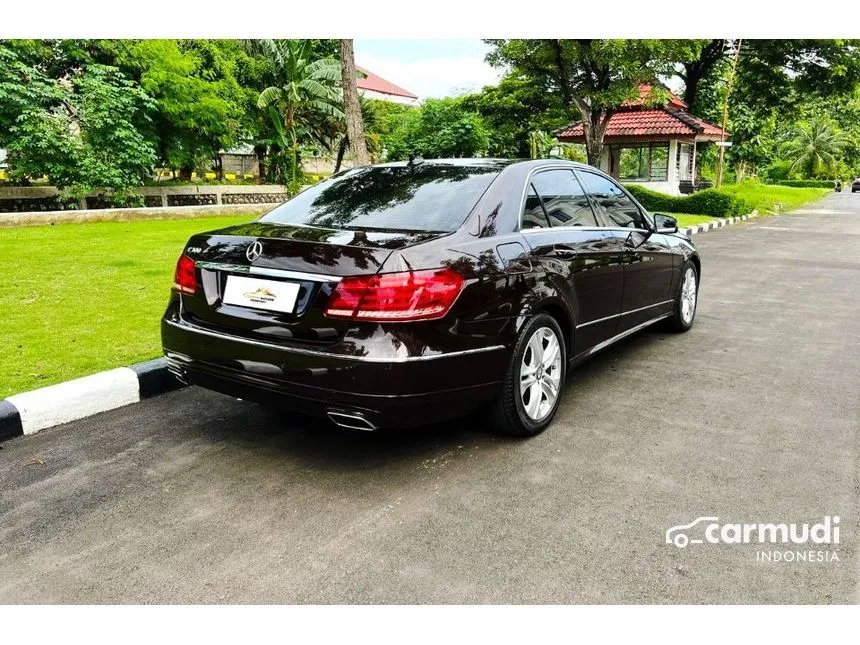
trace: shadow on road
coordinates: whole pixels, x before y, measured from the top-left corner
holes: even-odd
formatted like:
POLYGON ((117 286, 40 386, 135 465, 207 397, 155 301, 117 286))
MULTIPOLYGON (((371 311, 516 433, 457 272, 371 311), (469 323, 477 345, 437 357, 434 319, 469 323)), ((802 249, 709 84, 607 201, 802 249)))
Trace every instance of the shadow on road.
MULTIPOLYGON (((298 459, 314 468, 340 470, 364 470, 465 446, 477 449, 516 445, 522 441, 493 431, 488 425, 485 411, 478 410, 468 416, 416 428, 402 429, 383 429, 372 433, 338 428, 327 420, 303 415, 276 407, 243 401, 195 388, 175 395, 182 397, 182 404, 191 401, 205 410, 204 415, 217 414, 217 422, 210 418, 196 427, 213 443, 226 443, 247 449, 298 459)), ((574 405, 572 390, 595 379, 610 377, 625 353, 662 341, 666 335, 656 328, 632 336, 605 350, 573 370, 568 376, 561 405, 574 405)))

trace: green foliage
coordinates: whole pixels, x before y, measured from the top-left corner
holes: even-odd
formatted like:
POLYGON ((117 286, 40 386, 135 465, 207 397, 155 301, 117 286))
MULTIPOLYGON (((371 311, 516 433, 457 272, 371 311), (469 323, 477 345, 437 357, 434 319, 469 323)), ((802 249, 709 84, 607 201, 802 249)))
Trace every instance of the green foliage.
MULTIPOLYGON (((511 39, 507 40, 486 40, 494 48, 487 57, 488 62, 498 67, 506 68, 531 80, 534 85, 557 95, 569 118, 583 121, 586 149, 589 163, 597 165, 603 145, 605 126, 614 111, 626 101, 638 97, 640 84, 649 83, 658 86, 657 76, 674 74, 676 62, 697 56, 703 41, 689 40, 622 39, 511 39)), ((667 97, 657 89, 650 98, 658 104, 667 97)))
POLYGON ((559 146, 560 144, 556 138, 542 131, 538 130, 531 133, 529 137, 529 155, 531 159, 541 159, 549 157, 553 150, 559 146))
MULTIPOLYGON (((19 151, 10 156, 14 181, 28 181, 45 172, 69 186, 129 186, 140 172, 142 161, 154 149, 158 165, 180 169, 181 178, 188 180, 192 171, 209 170, 219 151, 243 142, 254 144, 264 178, 298 187, 302 151, 321 150, 334 154, 343 141, 337 40, 248 41, 200 39, 156 40, 0 39, 0 147, 19 151), (98 95, 96 87, 84 90, 80 79, 97 75, 97 69, 115 69, 107 87, 127 80, 137 109, 119 108, 118 132, 111 134, 90 122, 85 133, 65 104, 75 109, 83 91, 98 95), (122 170, 110 170, 115 157, 122 170)), ((506 72, 499 84, 459 98, 428 102, 422 109, 374 101, 363 101, 362 110, 368 144, 375 157, 454 156, 482 154, 523 158, 531 155, 531 132, 545 132, 547 144, 557 129, 573 121, 586 120, 586 158, 596 163, 602 142, 601 128, 622 102, 638 95, 638 84, 677 74, 682 77, 693 112, 715 123, 721 122, 730 64, 721 40, 492 40, 488 60, 506 72)), ((730 181, 761 177, 770 182, 860 175, 860 71, 859 40, 744 40, 734 91, 729 99, 729 127, 734 145, 726 151, 725 177, 730 181)), ((699 145, 697 164, 700 177, 715 178, 716 146, 699 145)), ((540 146, 540 155, 556 154, 582 160, 581 148, 540 146)), ((650 100, 659 104, 666 96, 657 88, 650 100)))
POLYGON ((825 175, 832 176, 843 150, 849 143, 848 139, 833 122, 823 119, 818 119, 808 122, 800 122, 788 135, 788 140, 781 146, 781 153, 790 163, 789 171, 799 170, 807 178, 820 178, 825 175))
POLYGON ((151 105, 149 97, 115 68, 94 64, 77 73, 66 82, 58 84, 60 91, 59 99, 54 105, 26 107, 11 130, 8 151, 12 178, 18 180, 46 175, 53 184, 60 188, 67 188, 72 196, 80 198, 97 188, 106 188, 115 192, 120 203, 136 200, 128 194, 140 185, 155 161, 154 149, 134 125, 151 105))
POLYGON ((378 100, 361 98, 362 116, 368 150, 374 157, 378 157, 383 153, 385 137, 391 134, 405 114, 415 108, 390 102, 378 100))
POLYGON ((743 182, 737 184, 725 185, 718 189, 708 189, 699 191, 688 196, 671 196, 656 192, 634 184, 629 184, 625 186, 642 205, 651 212, 682 213, 692 213, 717 217, 730 217, 749 213, 754 209, 762 213, 794 209, 819 198, 833 188, 831 184, 828 188, 797 188, 785 186, 766 185, 755 182, 743 182))
POLYGON ((765 168, 763 174, 764 178, 767 183, 780 183, 790 177, 790 169, 791 163, 787 161, 775 161, 765 168))
POLYGON ((725 193, 720 189, 707 189, 699 191, 687 196, 670 196, 633 184, 629 184, 625 186, 636 199, 648 210, 652 212, 681 213, 692 213, 714 217, 731 217, 748 213, 752 209, 744 200, 725 193))
POLYGON ((560 142, 553 136, 540 130, 529 133, 529 158, 534 159, 560 158, 572 161, 585 162, 586 158, 583 150, 583 146, 579 144, 571 144, 560 142))
POLYGON ((530 155, 529 134, 536 130, 552 132, 570 123, 570 118, 563 106, 558 92, 552 92, 535 80, 523 74, 512 72, 500 80, 499 85, 485 87, 481 92, 467 95, 460 98, 464 109, 478 113, 482 118, 489 131, 488 155, 494 157, 526 158, 530 155))
POLYGON ((237 143, 243 110, 236 80, 233 76, 231 64, 217 47, 206 41, 142 40, 138 41, 119 41, 116 52, 118 64, 138 80, 144 91, 155 100, 155 111, 148 135, 156 144, 161 164, 173 168, 178 168, 189 178, 192 171, 207 168, 220 149, 229 147, 237 143))
MULTIPOLYGON (((738 180, 762 174, 769 181, 788 178, 782 171, 783 152, 780 147, 788 132, 796 130, 801 123, 823 118, 833 119, 851 140, 835 158, 834 169, 843 161, 847 168, 856 168, 860 163, 860 125, 860 112, 856 103, 856 90, 860 77, 860 41, 831 39, 743 40, 734 88, 729 101, 729 129, 734 146, 727 151, 727 163, 738 180)), ((693 113, 717 123, 721 123, 730 64, 721 39, 707 42, 697 58, 682 63, 680 74, 686 86, 684 95, 693 113)), ((801 178, 812 171, 796 167, 790 174, 801 178)))
POLYGON ((19 117, 26 112, 32 112, 47 108, 58 103, 63 95, 63 91, 56 83, 27 61, 15 48, 11 47, 4 41, 0 41, 0 147, 6 147, 9 143, 12 131, 19 117))
POLYGON ((421 106, 396 115, 394 119, 389 119, 390 132, 382 137, 389 159, 402 160, 414 156, 429 158, 460 157, 482 156, 486 153, 489 142, 489 133, 482 119, 479 115, 464 108, 460 99, 446 98, 444 99, 428 99, 421 106))
POLYGON ((289 165, 289 185, 291 192, 298 192, 302 178, 300 169, 299 148, 303 142, 315 142, 330 148, 331 139, 342 129, 339 122, 343 119, 341 91, 339 85, 341 78, 340 64, 333 58, 313 58, 314 41, 304 40, 260 40, 248 42, 249 50, 264 57, 272 67, 274 78, 272 84, 261 91, 258 98, 258 107, 267 111, 278 135, 274 142, 277 148, 287 153, 289 165))
POLYGON ((798 188, 783 186, 766 185, 756 182, 749 181, 721 186, 719 191, 737 198, 741 199, 748 204, 749 208, 757 210, 761 213, 776 212, 793 209, 815 200, 828 193, 833 188, 798 188))
POLYGON ((776 185, 803 188, 825 188, 832 189, 834 186, 834 180, 781 180, 775 182, 776 185))

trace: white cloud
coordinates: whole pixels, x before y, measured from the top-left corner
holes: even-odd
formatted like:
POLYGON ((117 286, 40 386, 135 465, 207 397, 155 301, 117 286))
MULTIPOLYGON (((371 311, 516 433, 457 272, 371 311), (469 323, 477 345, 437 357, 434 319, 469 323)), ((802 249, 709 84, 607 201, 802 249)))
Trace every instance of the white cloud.
POLYGON ((495 84, 500 80, 501 73, 487 64, 481 56, 470 57, 432 58, 410 61, 405 61, 388 58, 369 56, 357 56, 356 63, 391 82, 418 95, 422 99, 433 97, 455 96, 472 91, 480 90, 483 86, 495 84))

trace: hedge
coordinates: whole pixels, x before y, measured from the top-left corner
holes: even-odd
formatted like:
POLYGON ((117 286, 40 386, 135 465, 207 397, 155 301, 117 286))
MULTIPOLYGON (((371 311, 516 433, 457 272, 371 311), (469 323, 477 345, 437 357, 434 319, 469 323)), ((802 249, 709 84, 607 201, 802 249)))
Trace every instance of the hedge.
POLYGON ((833 188, 834 186, 835 180, 781 180, 774 182, 776 185, 803 188, 833 188))
POLYGON ((656 212, 697 214, 715 217, 731 217, 749 213, 751 209, 745 200, 723 193, 716 189, 705 189, 686 196, 673 196, 653 191, 637 185, 626 185, 627 190, 649 211, 656 212))

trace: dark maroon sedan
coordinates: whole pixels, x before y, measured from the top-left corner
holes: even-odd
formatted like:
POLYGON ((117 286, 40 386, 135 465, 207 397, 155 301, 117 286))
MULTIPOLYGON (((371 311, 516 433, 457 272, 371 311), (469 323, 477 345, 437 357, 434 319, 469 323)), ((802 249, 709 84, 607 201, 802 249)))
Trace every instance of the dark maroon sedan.
POLYGON ((178 262, 173 293, 162 323, 163 346, 173 373, 182 381, 240 397, 326 416, 339 426, 368 430, 412 426, 452 417, 486 405, 495 426, 514 435, 531 436, 547 428, 556 411, 567 371, 598 350, 659 320, 682 332, 693 324, 701 266, 696 249, 670 216, 648 214, 617 182, 594 168, 565 161, 518 161, 475 159, 384 164, 348 170, 304 191, 257 221, 192 236, 178 262))

